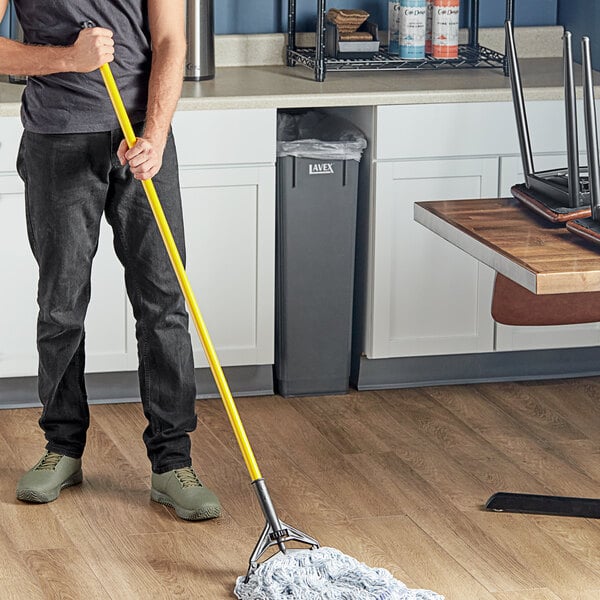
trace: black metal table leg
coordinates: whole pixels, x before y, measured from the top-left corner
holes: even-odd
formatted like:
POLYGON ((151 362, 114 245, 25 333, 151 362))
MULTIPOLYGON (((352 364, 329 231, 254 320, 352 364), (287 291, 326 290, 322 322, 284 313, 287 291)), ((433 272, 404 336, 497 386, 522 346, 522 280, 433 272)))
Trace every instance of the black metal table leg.
MULTIPOLYGON (((509 21, 512 30, 514 25, 514 0, 506 0, 506 16, 505 21, 509 21)), ((505 49, 503 63, 503 72, 505 76, 509 76, 509 62, 508 55, 509 57, 508 46, 508 40, 505 34, 505 49)))
POLYGON ((470 0, 470 11, 469 32, 469 36, 468 45, 475 49, 479 46, 478 35, 479 13, 479 0, 470 0))

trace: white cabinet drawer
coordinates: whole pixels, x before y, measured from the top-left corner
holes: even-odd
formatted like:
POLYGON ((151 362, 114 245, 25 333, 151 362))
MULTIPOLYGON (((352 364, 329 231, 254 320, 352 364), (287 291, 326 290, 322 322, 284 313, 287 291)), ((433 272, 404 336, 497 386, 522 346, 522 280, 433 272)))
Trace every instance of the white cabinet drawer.
POLYGON ((474 103, 466 104, 388 106, 379 107, 377 115, 377 159, 392 159, 457 156, 472 156, 493 154, 495 148, 503 147, 506 154, 518 152, 518 142, 512 105, 508 103, 474 103))
MULTIPOLYGON (((225 164, 274 163, 276 154, 276 111, 272 109, 242 110, 180 111, 174 115, 173 125, 180 165, 210 165, 225 164)), ((16 171, 15 164, 22 131, 22 126, 19 117, 1 117, 0 122, 0 171, 16 171)))
MULTIPOLYGON (((460 103, 452 104, 380 106, 377 111, 377 133, 376 160, 437 157, 484 156, 519 153, 518 140, 513 107, 511 102, 484 102, 480 103, 460 103)), ((527 103, 527 113, 533 152, 565 152, 564 110, 562 101, 535 101, 527 103)), ((580 124, 584 122, 579 104, 580 124)))
POLYGON ((180 111, 175 114, 173 126, 180 165, 210 165, 274 163, 276 152, 276 109, 249 109, 239 110, 180 111))

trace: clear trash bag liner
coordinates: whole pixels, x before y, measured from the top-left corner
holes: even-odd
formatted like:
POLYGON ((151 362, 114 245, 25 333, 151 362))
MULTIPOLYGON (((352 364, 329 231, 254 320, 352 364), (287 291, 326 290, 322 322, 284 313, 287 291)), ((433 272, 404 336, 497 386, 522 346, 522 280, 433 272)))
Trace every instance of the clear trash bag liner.
POLYGON ((300 158, 307 158, 337 160, 353 160, 360 161, 363 150, 367 147, 367 141, 362 131, 347 119, 315 110, 298 113, 289 113, 283 112, 279 114, 277 128, 277 156, 294 156, 300 158))

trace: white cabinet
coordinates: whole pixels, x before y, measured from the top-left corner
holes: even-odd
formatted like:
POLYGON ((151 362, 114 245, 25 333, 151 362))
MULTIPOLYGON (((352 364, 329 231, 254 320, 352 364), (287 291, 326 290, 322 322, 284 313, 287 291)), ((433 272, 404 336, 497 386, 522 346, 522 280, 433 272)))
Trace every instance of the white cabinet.
MULTIPOLYGON (((36 326, 37 316, 37 266, 29 248, 26 227, 24 192, 22 182, 16 173, 0 173, 0 237, 2 248, 0 255, 0 269, 3 274, 5 292, 0 300, 0 377, 32 376, 37 374, 36 326)), ((92 276, 92 297, 86 321, 86 368, 89 372, 106 371, 117 371, 135 368, 135 346, 127 324, 127 306, 121 267, 112 252, 111 233, 107 224, 103 223, 101 235, 102 241, 95 259, 92 276)))
MULTIPOLYGON (((37 374, 36 326, 37 318, 37 267, 29 246, 26 227, 24 189, 23 183, 15 171, 16 156, 22 129, 18 117, 0 119, 0 271, 3 275, 3 293, 0 299, 0 377, 32 376, 37 374)), ((101 242, 94 264, 92 276, 92 297, 86 322, 86 342, 87 354, 86 367, 89 372, 100 371, 118 371, 136 367, 134 338, 127 325, 128 311, 121 267, 112 252, 112 235, 107 224, 102 222, 101 242)))
MULTIPOLYGON (((273 363, 274 292, 275 175, 276 110, 184 112, 175 114, 174 129, 179 152, 181 183, 186 232, 188 275, 222 365, 246 365, 269 364, 273 363)), ((35 342, 37 267, 29 249, 26 232, 23 186, 14 169, 21 128, 17 117, 0 118, 0 268, 4 278, 4 293, 0 299, 0 377, 30 376, 37 374, 37 355, 35 342)), ((86 371, 91 372, 128 371, 138 369, 134 321, 125 290, 122 268, 113 252, 111 229, 103 219, 100 243, 92 271, 92 296, 86 320, 86 371)), ((194 329, 191 324, 197 368, 207 365, 194 329)))
POLYGON ((493 271, 413 221, 413 203, 421 200, 493 197, 497 188, 497 162, 494 158, 469 159, 378 162, 375 167, 376 176, 375 183, 376 197, 373 208, 373 250, 370 268, 372 291, 366 353, 369 358, 466 353, 493 350, 494 324, 489 312, 493 271))
MULTIPOLYGON (((413 221, 413 203, 417 201, 493 197, 510 194, 510 186, 523 180, 513 108, 510 102, 432 105, 380 106, 375 113, 373 161, 371 167, 369 251, 364 350, 368 359, 490 351, 597 345, 600 341, 600 323, 550 327, 509 327, 493 323, 490 314, 493 272, 413 221)), ((564 107, 561 101, 528 102, 528 117, 537 170, 565 165, 564 107)), ((581 165, 588 161, 583 155, 581 165)))
POLYGON ((494 323, 490 313, 492 287, 494 272, 415 222, 413 218, 414 201, 496 197, 498 192, 498 157, 485 152, 485 139, 491 139, 506 152, 513 148, 517 140, 497 120, 488 118, 491 111, 510 118, 512 107, 504 103, 483 103, 470 105, 456 104, 434 105, 384 106, 376 109, 374 155, 371 173, 369 251, 364 349, 367 358, 382 358, 486 352, 494 350, 494 323))
MULTIPOLYGON (((521 350, 545 348, 572 347, 578 347, 600 345, 600 323, 594 323, 554 326, 541 326, 531 327, 502 325, 497 323, 495 350, 521 350)), ((510 188, 513 184, 525 181, 520 156, 502 156, 500 163, 500 194, 504 196, 510 195, 510 188)), ((568 161, 565 152, 548 154, 534 155, 535 170, 542 170, 565 167, 568 161)), ((587 164, 587 158, 584 152, 580 154, 580 164, 587 164)))
MULTIPOLYGON (((183 111, 176 113, 173 126, 178 150, 184 214, 186 230, 187 270, 194 293, 220 361, 224 366, 273 364, 274 351, 275 185, 276 129, 276 109, 255 110, 183 111)), ((207 362, 194 327, 190 322, 196 367, 206 366, 207 362)))
POLYGON ((22 183, 16 173, 0 172, 0 273, 2 273, 2 294, 0 298, 0 376, 32 375, 37 372, 36 338, 37 292, 37 267, 30 250, 27 237, 23 188, 22 183))

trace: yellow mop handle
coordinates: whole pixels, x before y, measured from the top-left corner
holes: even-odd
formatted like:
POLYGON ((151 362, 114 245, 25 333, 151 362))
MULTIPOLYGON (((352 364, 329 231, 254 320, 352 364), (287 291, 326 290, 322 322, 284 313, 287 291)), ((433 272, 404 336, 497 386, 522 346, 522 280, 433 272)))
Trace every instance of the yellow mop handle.
MULTIPOLYGON (((209 363, 214 378, 243 456, 249 473, 254 481, 262 478, 261 474, 224 374, 195 298, 187 275, 157 194, 155 187, 151 179, 142 180, 142 184, 164 243, 192 317, 209 363)), ((109 65, 105 64, 100 69, 106 87, 127 143, 130 149, 136 142, 136 137, 119 92, 109 65)))

